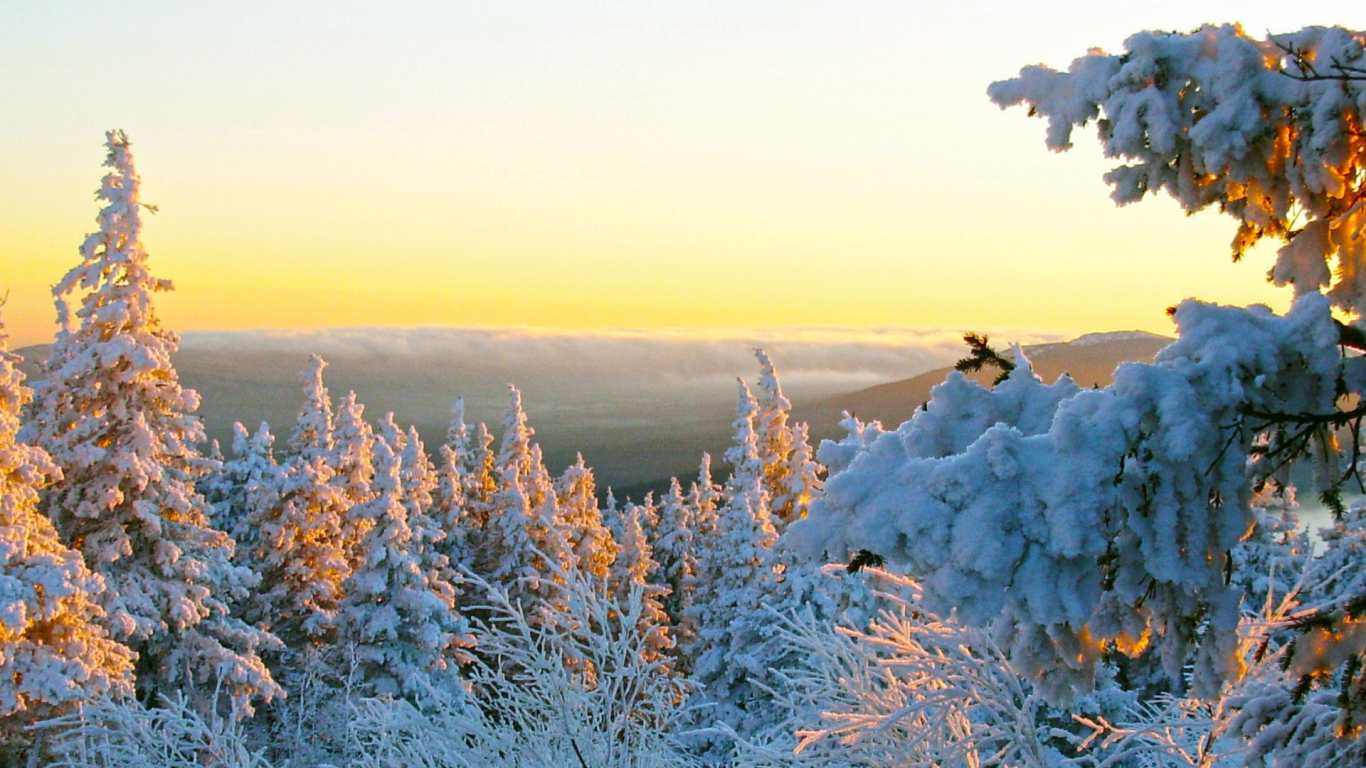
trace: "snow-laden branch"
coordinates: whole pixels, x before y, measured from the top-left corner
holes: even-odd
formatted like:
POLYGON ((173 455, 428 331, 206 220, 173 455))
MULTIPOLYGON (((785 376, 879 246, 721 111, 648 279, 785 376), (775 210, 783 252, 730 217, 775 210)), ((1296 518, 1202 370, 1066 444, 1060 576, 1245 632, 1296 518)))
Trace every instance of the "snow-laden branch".
POLYGON ((1105 176, 1119 205, 1133 202, 1165 189, 1189 212, 1215 205, 1241 222, 1232 244, 1235 260, 1264 236, 1285 242, 1269 275, 1278 285, 1293 284, 1298 295, 1326 288, 1337 306, 1360 318, 1366 308, 1366 187, 1362 186, 1366 141, 1362 131, 1366 74, 1366 33, 1339 28, 1311 27, 1294 33, 1251 39, 1237 25, 1207 26, 1188 34, 1145 32, 1130 37, 1121 56, 1093 50, 1062 72, 1040 65, 1022 68, 1018 77, 991 84, 987 95, 1002 107, 1022 104, 1048 120, 1047 145, 1056 151, 1070 149, 1072 129, 1096 121, 1105 156, 1123 161, 1105 176))
MULTIPOLYGON (((1067 380, 1046 386, 1024 365, 992 391, 954 375, 934 390, 928 407, 894 432, 879 434, 827 481, 826 496, 789 533, 797 546, 841 560, 864 548, 923 580, 927 607, 990 630, 1015 667, 1054 702, 1089 690, 1096 662, 1107 647, 1132 656, 1156 645, 1172 680, 1193 658, 1196 695, 1211 696, 1243 672, 1236 641, 1239 593, 1226 583, 1232 549, 1252 527, 1250 458, 1267 437, 1245 424, 1245 413, 1333 413, 1343 380, 1359 392, 1360 362, 1341 357, 1328 300, 1313 294, 1302 297, 1284 317, 1263 308, 1238 309, 1187 301, 1174 313, 1181 336, 1151 364, 1122 364, 1110 388, 1080 391, 1067 380)), ((1325 463, 1331 466, 1332 443, 1324 441, 1325 463)))

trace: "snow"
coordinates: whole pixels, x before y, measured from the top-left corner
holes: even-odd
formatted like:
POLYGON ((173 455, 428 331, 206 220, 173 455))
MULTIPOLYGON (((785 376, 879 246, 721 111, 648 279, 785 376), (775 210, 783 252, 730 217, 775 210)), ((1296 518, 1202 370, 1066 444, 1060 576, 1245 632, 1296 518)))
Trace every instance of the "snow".
MULTIPOLYGON (((991 388, 951 373, 910 420, 892 430, 845 415, 845 437, 812 448, 767 352, 756 348, 757 384, 739 383, 728 471, 715 478, 708 454, 688 490, 675 477, 664 495, 599 503, 594 473, 583 457, 553 476, 514 385, 498 440, 455 401, 445 443, 430 453, 417 429, 388 415, 371 424, 354 392, 334 403, 316 354, 303 375, 301 412, 278 459, 271 428, 235 426, 231 459, 200 453, 199 395, 180 386, 171 359, 179 339, 159 324, 151 299, 172 284, 151 274, 141 242, 139 183, 125 135, 111 131, 98 226, 55 291, 62 328, 32 403, 9 353, 0 351, 0 755, 65 765, 391 765, 645 766, 1199 764, 1328 765, 1361 758, 1366 646, 1361 568, 1366 507, 1347 509, 1316 557, 1296 520, 1296 492, 1334 491, 1353 474, 1343 451, 1361 425, 1340 414, 1366 392, 1366 361, 1341 345, 1366 308, 1366 207, 1358 199, 1362 81, 1317 79, 1307 67, 1361 63, 1363 35, 1320 27, 1261 41, 1230 26, 1132 36, 1122 57, 1091 51, 1064 73, 1034 66, 990 89, 999 105, 1026 103, 1049 121, 1048 145, 1065 150, 1075 127, 1096 120, 1106 154, 1123 163, 1107 176, 1121 204, 1165 188, 1190 212, 1215 204, 1240 220, 1235 255, 1263 236, 1284 240, 1270 277, 1296 292, 1289 312, 1184 301, 1172 312, 1179 336, 1150 363, 1124 363, 1103 390, 1040 381, 1018 344, 1013 371, 991 388), (1314 463, 1315 479, 1295 489, 1289 463, 1314 463)), ((1128 331, 1082 336, 1077 346, 1150 338, 1128 331)))
POLYGON ((1153 641, 1170 667, 1178 671, 1192 649, 1195 625, 1204 625, 1193 685, 1203 695, 1214 695, 1220 682, 1241 674, 1231 650, 1239 597, 1225 585, 1223 572, 1230 550, 1253 525, 1247 472, 1252 433, 1229 433, 1245 407, 1309 413, 1331 412, 1341 360, 1328 300, 1313 294, 1302 297, 1284 318, 1262 308, 1238 309, 1186 301, 1175 312, 1181 336, 1151 364, 1121 364, 1110 388, 1082 391, 1065 379, 1046 386, 1024 364, 991 391, 955 375, 934 390, 928 407, 895 431, 878 435, 827 481, 825 498, 815 503, 809 517, 790 526, 793 541, 813 557, 825 552, 842 559, 867 548, 923 579, 929 608, 993 630, 1021 671, 1057 702, 1089 690, 1102 644, 1110 641, 1135 653, 1153 641))

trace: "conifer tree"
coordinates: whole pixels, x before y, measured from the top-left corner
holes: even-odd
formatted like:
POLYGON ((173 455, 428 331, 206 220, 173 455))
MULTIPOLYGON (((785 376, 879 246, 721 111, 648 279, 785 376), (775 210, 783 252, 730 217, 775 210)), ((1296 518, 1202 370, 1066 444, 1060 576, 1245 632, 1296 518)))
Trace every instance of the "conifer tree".
POLYGON ((337 488, 342 518, 342 539, 348 563, 354 565, 359 557, 358 546, 370 523, 366 517, 348 514, 355 507, 368 501, 372 496, 371 485, 374 475, 373 457, 374 431, 364 419, 364 407, 358 400, 354 392, 349 392, 337 409, 333 451, 330 460, 333 476, 333 485, 337 488))
POLYGON ((582 455, 578 454, 575 461, 558 480, 555 492, 559 509, 559 527, 570 548, 573 564, 584 574, 598 580, 606 578, 616 553, 616 544, 604 523, 597 499, 593 472, 584 462, 582 455))
POLYGON ((415 541, 403 500, 400 459, 382 439, 375 444, 374 498, 356 507, 354 513, 372 521, 362 541, 360 563, 344 584, 345 595, 338 614, 339 633, 343 641, 353 644, 365 684, 378 696, 421 696, 431 689, 434 682, 443 687, 451 686, 455 673, 448 653, 459 644, 457 614, 447 586, 437 585, 425 570, 414 548, 415 541))
POLYGON ((219 679, 227 692, 244 704, 253 697, 269 698, 279 692, 256 652, 270 638, 230 617, 227 601, 246 594, 252 581, 251 572, 232 566, 233 541, 209 526, 208 505, 194 484, 215 468, 195 448, 205 437, 201 423, 192 414, 200 402, 196 392, 182 388, 170 359, 179 339, 161 326, 152 303, 153 294, 173 289, 170 281, 152 276, 140 238, 142 208, 138 177, 125 133, 113 130, 107 134, 107 173, 97 197, 105 203, 98 216, 99 230, 89 235, 80 248, 81 260, 53 289, 61 325, 23 431, 50 454, 63 475, 46 493, 45 505, 65 542, 82 553, 89 567, 104 577, 106 587, 99 597, 110 633, 137 653, 137 687, 146 694, 219 679))
POLYGON ((387 442, 395 453, 401 453, 407 446, 407 435, 399 426, 396 421, 393 412, 387 412, 379 422, 379 437, 387 442))
POLYGON ((715 534, 699 554, 699 581, 690 616, 697 626, 697 637, 689 653, 694 663, 694 680, 702 686, 704 696, 716 709, 704 717, 722 720, 741 733, 752 732, 759 724, 753 716, 765 694, 750 682, 763 674, 762 660, 757 657, 741 618, 761 609, 764 588, 772 583, 775 563, 772 549, 777 539, 767 493, 763 483, 763 466, 754 422, 760 407, 742 380, 739 385, 734 444, 726 456, 734 470, 724 489, 724 502, 717 512, 715 534))
POLYGON ((400 464, 402 497, 412 525, 423 524, 428 527, 424 534, 431 541, 439 540, 442 533, 427 516, 435 502, 435 493, 440 485, 436 469, 425 449, 425 445, 415 427, 410 426, 406 433, 405 443, 399 458, 400 464))
MULTIPOLYGON (((548 479, 527 481, 521 478, 518 461, 511 461, 500 467, 500 482, 493 496, 484 530, 480 572, 488 575, 489 582, 502 585, 514 603, 521 603, 537 622, 544 625, 554 624, 562 610, 564 576, 573 566, 568 543, 557 526, 557 506, 548 479), (541 495, 540 503, 533 506, 532 493, 541 495)), ((538 452, 528 450, 528 464, 538 452)))
POLYGON ((254 435, 250 435, 239 421, 234 426, 233 459, 224 462, 222 470, 217 474, 222 484, 213 505, 213 518, 216 527, 227 532, 237 544, 235 552, 241 561, 257 543, 257 530, 250 522, 277 503, 283 482, 283 471, 273 455, 274 438, 266 422, 262 422, 254 435))
POLYGON ((437 468, 437 486, 433 493, 433 505, 430 515, 435 524, 445 535, 437 548, 447 561, 446 579, 453 584, 459 584, 458 574, 463 569, 474 570, 475 556, 482 533, 468 489, 472 489, 476 478, 470 431, 464 420, 464 399, 457 399, 453 411, 453 419, 447 434, 447 442, 440 447, 441 460, 437 468))
POLYGON ((100 623, 101 610, 94 597, 103 589, 102 578, 88 569, 80 553, 64 546, 50 520, 38 511, 39 492, 61 472, 42 449, 16 441, 20 412, 30 396, 16 365, 20 357, 6 350, 4 327, 0 323, 0 741, 16 746, 28 740, 23 727, 63 712, 77 703, 103 694, 131 691, 132 654, 127 647, 113 641, 100 623))
POLYGON ((657 530, 659 522, 658 509, 654 499, 654 495, 653 491, 649 491, 645 495, 642 500, 637 506, 640 510, 641 524, 646 530, 653 531, 657 530))
POLYGON ((686 617, 692 602, 698 564, 693 528, 693 511, 684 495, 677 478, 671 478, 670 487, 659 505, 658 523, 652 538, 652 550, 656 567, 649 578, 669 591, 661 597, 661 604, 667 615, 678 645, 685 646, 693 641, 693 629, 686 617))
MULTIPOLYGON (((465 518, 467 512, 465 508, 470 502, 470 491, 476 469, 474 465, 476 461, 472 435, 465 419, 463 398, 457 398, 452 410, 452 420, 448 429, 445 443, 437 450, 440 459, 437 463, 437 486, 433 492, 434 516, 440 520, 456 520, 465 518)), ((443 525, 443 530, 452 530, 443 525)))
POLYGON ((532 445, 531 439, 536 431, 529 426, 526 414, 523 409, 521 393, 515 386, 509 385, 509 404, 502 423, 503 435, 496 461, 500 476, 510 465, 516 465, 519 477, 525 482, 530 480, 533 472, 532 445))
POLYGON ((475 447, 472 442, 473 438, 465 417, 465 405, 463 397, 457 397, 452 407, 452 417, 447 431, 445 445, 450 447, 460 458, 458 465, 463 475, 473 471, 472 457, 475 447))
POLYGON ((494 456, 490 448, 493 439, 484 424, 480 423, 472 430, 465 420, 464 398, 457 398, 452 410, 452 420, 447 432, 446 442, 440 449, 441 460, 434 500, 433 518, 446 534, 440 549, 446 555, 451 583, 459 583, 456 575, 462 568, 487 576, 481 569, 488 560, 480 554, 487 537, 486 528, 496 492, 494 456))
POLYGON ((795 424, 792 430, 794 447, 787 460, 787 468, 785 472, 787 483, 784 489, 784 502, 790 511, 783 519, 788 521, 805 517, 811 503, 820 497, 823 491, 823 481, 821 475, 823 468, 816 460, 809 439, 809 428, 805 422, 795 424))
POLYGON ((470 470, 463 489, 468 501, 472 525, 476 529, 481 529, 486 525, 498 484, 499 475, 497 470, 495 454, 492 449, 494 438, 485 424, 479 423, 476 428, 469 462, 470 470))
POLYGON ((349 572, 342 531, 343 502, 331 464, 334 447, 330 400, 321 376, 326 363, 314 354, 311 369, 303 377, 305 401, 290 441, 291 454, 285 463, 279 500, 272 507, 262 510, 251 522, 258 532, 252 560, 262 578, 256 621, 269 624, 273 632, 295 651, 330 644, 335 634, 335 613, 342 594, 341 584, 349 572))
POLYGON ((763 465, 763 482, 771 498, 771 505, 777 521, 781 523, 791 519, 795 513, 793 500, 788 491, 791 468, 789 458, 795 447, 795 439, 788 421, 791 404, 782 391, 773 361, 763 349, 755 347, 754 352, 761 368, 757 395, 758 409, 754 421, 754 426, 758 439, 759 458, 763 465))
POLYGON ((539 512, 531 508, 515 462, 503 467, 498 490, 495 494, 486 529, 483 572, 488 573, 490 582, 501 585, 513 602, 522 604, 529 614, 542 623, 547 619, 546 600, 554 596, 553 579, 547 572, 545 555, 536 549, 539 512))
POLYGON ((723 496, 721 487, 713 481, 711 467, 711 457, 709 453, 704 452, 700 463, 698 477, 689 490, 688 498, 693 524, 693 532, 701 547, 705 546, 704 542, 709 542, 716 530, 717 510, 723 496))
POLYGON ((658 659, 672 648, 673 644, 668 631, 668 617, 660 603, 660 598, 668 593, 668 589, 651 583, 649 575, 656 567, 642 524, 643 511, 641 507, 633 505, 616 518, 615 543, 616 555, 611 565, 608 585, 611 592, 618 600, 627 601, 633 589, 640 589, 644 609, 641 613, 637 629, 646 640, 644 651, 649 662, 658 659))
POLYGON ((759 405, 755 426, 759 441, 759 454, 764 466, 763 482, 771 497, 771 504, 780 530, 789 521, 804 517, 809 504, 819 493, 821 467, 814 461, 806 424, 789 424, 791 404, 782 391, 774 364, 764 350, 756 348, 755 353, 761 367, 757 398, 759 405))
POLYGON ((412 551, 429 583, 429 588, 454 605, 455 596, 449 560, 444 551, 447 532, 433 515, 436 491, 439 484, 437 472, 415 427, 410 426, 407 432, 404 450, 399 458, 401 498, 413 538, 412 551))
POLYGON ((323 372, 328 364, 320 355, 310 355, 310 369, 303 374, 302 379, 305 399, 289 441, 289 448, 295 454, 310 459, 331 460, 335 445, 335 426, 331 398, 323 378, 323 372))

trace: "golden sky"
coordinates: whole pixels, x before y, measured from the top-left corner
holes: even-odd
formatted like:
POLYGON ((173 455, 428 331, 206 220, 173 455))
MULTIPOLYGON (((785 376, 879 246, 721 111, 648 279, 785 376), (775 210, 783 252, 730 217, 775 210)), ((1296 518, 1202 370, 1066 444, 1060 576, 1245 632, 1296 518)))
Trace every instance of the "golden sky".
POLYGON ((1117 210, 1100 176, 1108 167, 1089 131, 1063 156, 1045 151, 1042 122, 990 105, 984 88, 1033 62, 1062 66, 1094 45, 1115 51, 1132 31, 1239 20, 1251 31, 1287 31, 1317 22, 1366 27, 1366 6, 1345 2, 963 2, 687 2, 432 2, 199 3, 14 2, 0 6, 0 290, 11 292, 4 313, 15 347, 44 340, 53 331, 50 287, 70 265, 93 220, 105 128, 127 129, 144 179, 143 199, 161 206, 144 231, 154 270, 178 285, 160 304, 166 323, 179 330, 390 325, 528 326, 602 328, 929 325, 1070 330, 1171 329, 1163 310, 1183 297, 1285 306, 1285 294, 1264 284, 1268 251, 1233 266, 1227 248, 1235 223, 1210 212, 1187 218, 1165 197, 1117 210))

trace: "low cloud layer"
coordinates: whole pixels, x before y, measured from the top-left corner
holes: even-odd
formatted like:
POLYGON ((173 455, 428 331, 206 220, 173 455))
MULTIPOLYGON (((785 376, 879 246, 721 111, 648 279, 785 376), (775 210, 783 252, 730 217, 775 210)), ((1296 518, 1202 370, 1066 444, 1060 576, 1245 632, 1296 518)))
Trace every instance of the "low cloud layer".
MULTIPOLYGON (((513 371, 635 378, 706 378, 747 374, 753 369, 752 347, 760 346, 771 352, 783 375, 888 379, 915 375, 963 356, 962 330, 946 328, 862 328, 812 327, 763 330, 692 329, 579 331, 499 328, 416 327, 412 328, 369 327, 296 331, 232 331, 188 332, 182 335, 183 350, 194 351, 320 354, 327 358, 422 358, 484 371, 513 371)), ((992 334, 1003 342, 1043 343, 1065 339, 1065 334, 1034 331, 1006 330, 992 334)))

